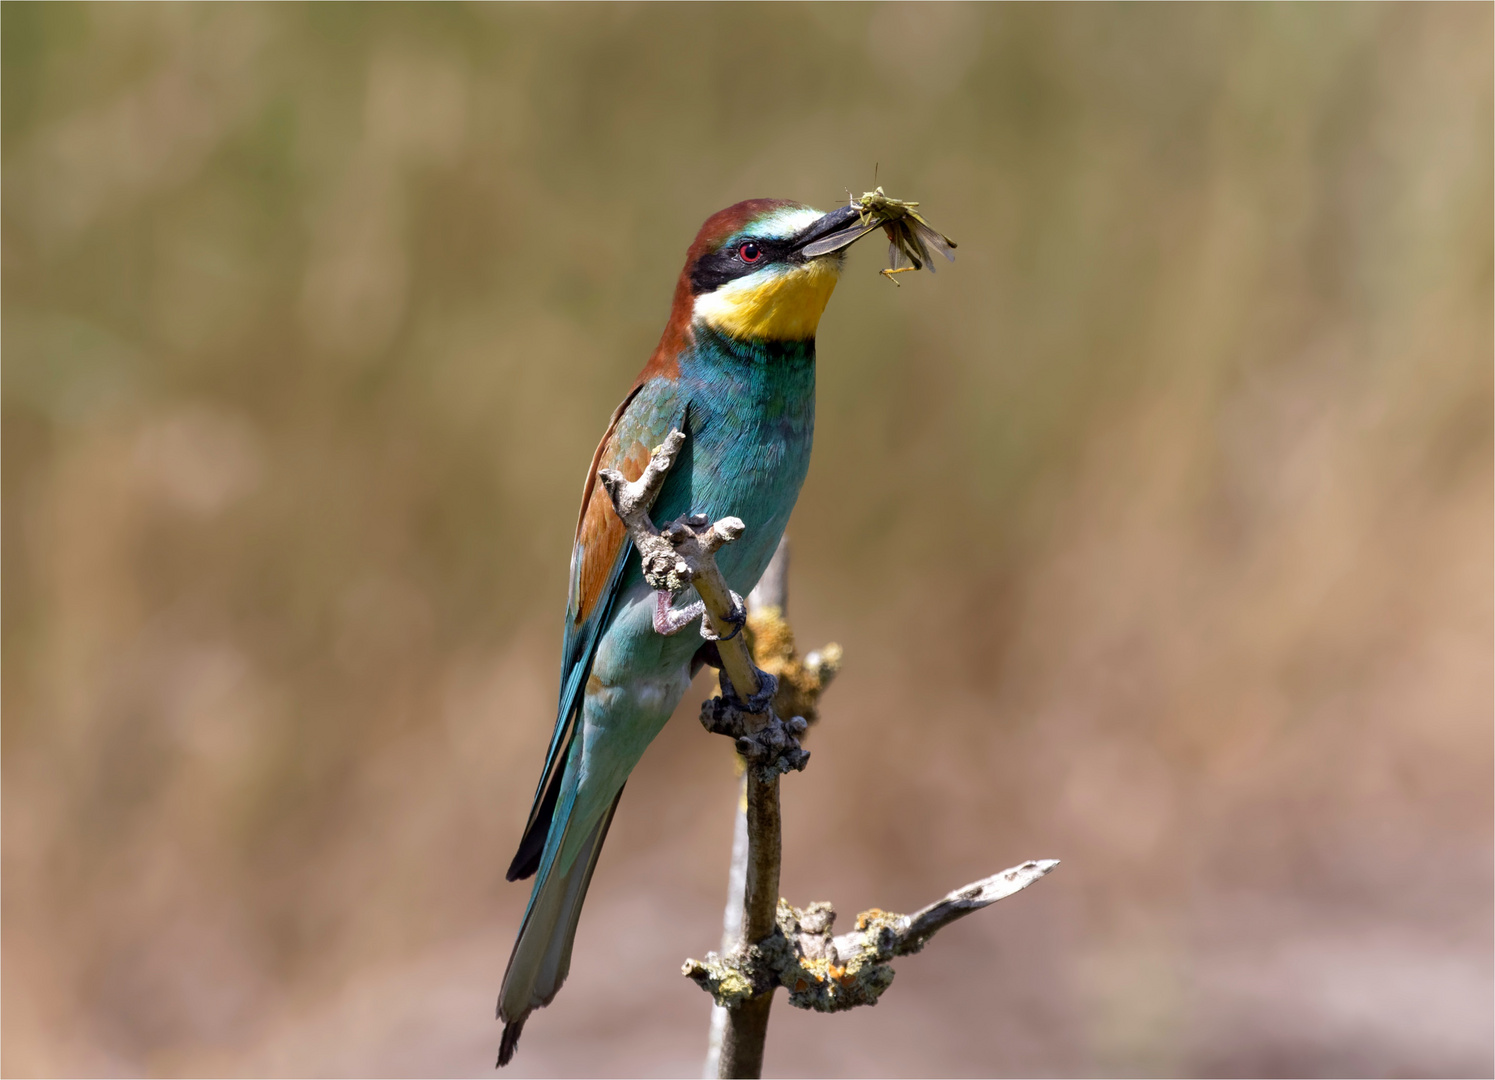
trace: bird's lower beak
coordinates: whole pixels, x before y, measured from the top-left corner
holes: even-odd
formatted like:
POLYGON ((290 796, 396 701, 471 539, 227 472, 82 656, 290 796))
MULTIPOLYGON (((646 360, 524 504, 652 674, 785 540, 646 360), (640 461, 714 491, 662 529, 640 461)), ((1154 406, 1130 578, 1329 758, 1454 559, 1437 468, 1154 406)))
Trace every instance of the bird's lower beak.
POLYGON ((806 251, 805 249, 838 233, 845 231, 858 222, 861 213, 853 206, 843 206, 824 215, 807 226, 793 238, 792 247, 793 251, 805 258, 811 258, 830 253, 824 250, 816 250, 806 251))

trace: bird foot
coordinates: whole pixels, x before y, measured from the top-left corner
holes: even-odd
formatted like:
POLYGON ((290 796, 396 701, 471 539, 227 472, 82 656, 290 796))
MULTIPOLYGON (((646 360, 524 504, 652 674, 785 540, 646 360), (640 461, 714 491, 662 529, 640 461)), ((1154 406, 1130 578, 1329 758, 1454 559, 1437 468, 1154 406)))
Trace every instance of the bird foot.
POLYGON ((700 719, 706 730, 733 738, 737 751, 765 780, 792 771, 803 771, 810 755, 800 746, 799 738, 808 728, 807 720, 796 716, 786 721, 773 714, 770 705, 778 687, 777 678, 765 672, 759 671, 760 691, 747 700, 740 699, 724 670, 720 675, 721 695, 703 702, 700 719), (767 724, 761 721, 766 712, 767 724))
POLYGON ((770 712, 773 699, 777 692, 779 684, 778 677, 756 668, 759 684, 759 691, 746 699, 740 697, 724 668, 719 674, 719 683, 721 699, 728 707, 740 714, 758 715, 770 712))
POLYGON ((705 603, 699 600, 679 609, 673 608, 674 594, 667 589, 656 589, 652 623, 654 631, 663 636, 673 636, 695 621, 701 619, 700 634, 708 642, 728 641, 737 636, 746 625, 747 614, 743 598, 734 592, 729 593, 734 605, 726 620, 732 627, 732 631, 724 636, 716 634, 712 629, 710 620, 701 617, 706 614, 705 603))
MULTIPOLYGON (((711 622, 708 618, 702 621, 700 631, 702 637, 708 641, 728 641, 736 637, 745 627, 747 620, 747 611, 742 597, 733 591, 728 590, 734 607, 725 620, 732 626, 732 631, 724 636, 716 634, 711 627, 711 622)), ((700 604, 700 609, 704 612, 704 604, 700 604)))
MULTIPOLYGON (((663 636, 673 636, 698 619, 706 612, 704 602, 696 601, 681 609, 676 609, 672 606, 674 597, 668 590, 656 590, 652 623, 654 631, 663 636)), ((703 636, 705 626, 703 620, 703 636)))

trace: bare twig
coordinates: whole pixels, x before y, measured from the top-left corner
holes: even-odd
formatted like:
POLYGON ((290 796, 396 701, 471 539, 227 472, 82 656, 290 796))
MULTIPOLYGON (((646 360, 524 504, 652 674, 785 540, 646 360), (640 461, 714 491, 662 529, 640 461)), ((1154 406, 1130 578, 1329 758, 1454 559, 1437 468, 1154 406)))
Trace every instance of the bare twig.
POLYGON ((747 599, 749 613, 775 607, 782 614, 787 614, 788 592, 788 577, 790 565, 790 548, 788 536, 781 539, 769 564, 747 599))
MULTIPOLYGON (((895 956, 919 952, 935 933, 955 921, 1026 888, 1057 867, 1060 860, 1047 859, 1027 862, 966 886, 949 894, 940 900, 910 915, 902 917, 895 928, 895 956)), ((841 944, 842 938, 836 938, 837 945, 841 944)))
MULTIPOLYGON (((745 767, 740 769, 727 899, 724 911, 720 950, 723 955, 735 948, 742 939, 743 905, 749 852, 747 818, 747 778, 745 767)), ((787 537, 781 539, 769 565, 746 600, 749 620, 769 609, 777 611, 780 619, 787 610, 788 590, 789 544, 787 537)), ((704 1080, 716 1080, 719 1074, 722 1048, 730 1015, 727 1009, 713 1001, 707 1054, 703 1074, 704 1080)), ((755 663, 762 663, 762 655, 755 655, 755 663)))
MULTIPOLYGON (((723 918, 723 929, 720 947, 721 954, 729 953, 741 940, 743 917, 743 901, 748 861, 748 849, 746 772, 745 767, 739 777, 731 863, 730 862, 728 895, 723 918)), ((706 1061, 702 1076, 707 1080, 716 1080, 719 1074, 722 1047, 729 1016, 728 1010, 713 1001, 706 1061)))
MULTIPOLYGON (((781 818, 778 775, 766 780, 753 768, 746 771, 747 791, 746 814, 749 849, 744 898, 744 921, 738 949, 753 949, 748 943, 764 940, 774 932, 777 913, 780 863, 781 818)), ((741 997, 733 1003, 717 999, 729 1012, 718 1065, 720 1078, 760 1078, 769 1015, 773 998, 772 985, 741 997)))

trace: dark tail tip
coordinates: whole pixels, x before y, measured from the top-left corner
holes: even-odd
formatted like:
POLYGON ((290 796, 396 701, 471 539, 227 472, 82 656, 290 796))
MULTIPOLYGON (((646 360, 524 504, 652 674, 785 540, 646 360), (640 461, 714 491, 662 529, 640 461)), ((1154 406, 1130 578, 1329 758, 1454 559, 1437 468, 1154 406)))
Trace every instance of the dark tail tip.
POLYGON ((554 815, 562 780, 562 770, 557 770, 536 809, 506 874, 506 880, 510 882, 530 877, 538 870, 546 843, 550 826, 554 815))
POLYGON ((517 1044, 525 1022, 525 1018, 521 1018, 506 1024, 501 1039, 501 1044, 495 1068, 501 1068, 510 1063, 517 1048, 517 1044))
POLYGON ((531 850, 529 845, 522 846, 512 862, 506 873, 506 881, 513 882, 530 877, 538 870, 545 838, 542 834, 540 838, 540 843, 531 850))

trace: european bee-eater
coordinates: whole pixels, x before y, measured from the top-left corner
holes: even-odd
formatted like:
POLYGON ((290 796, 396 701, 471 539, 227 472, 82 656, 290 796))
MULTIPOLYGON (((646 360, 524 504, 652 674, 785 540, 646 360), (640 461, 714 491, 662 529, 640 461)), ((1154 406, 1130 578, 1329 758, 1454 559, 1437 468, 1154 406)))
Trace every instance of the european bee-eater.
POLYGON ((690 247, 661 340, 611 420, 588 468, 572 553, 556 725, 524 835, 507 875, 510 881, 537 875, 502 987, 497 1014, 505 1022, 498 1064, 509 1062, 530 1011, 549 1004, 567 977, 580 910, 605 837, 628 775, 677 705, 701 662, 702 638, 690 630, 665 637, 653 629, 654 598, 624 528, 595 476, 608 466, 635 480, 670 429, 680 428, 688 437, 651 514, 661 524, 687 513, 739 517, 747 524, 743 538, 718 552, 717 562, 732 590, 745 596, 764 571, 783 533, 807 470, 814 430, 815 330, 841 270, 844 247, 817 255, 859 221, 855 206, 823 214, 787 200, 744 200, 708 218, 690 247))

